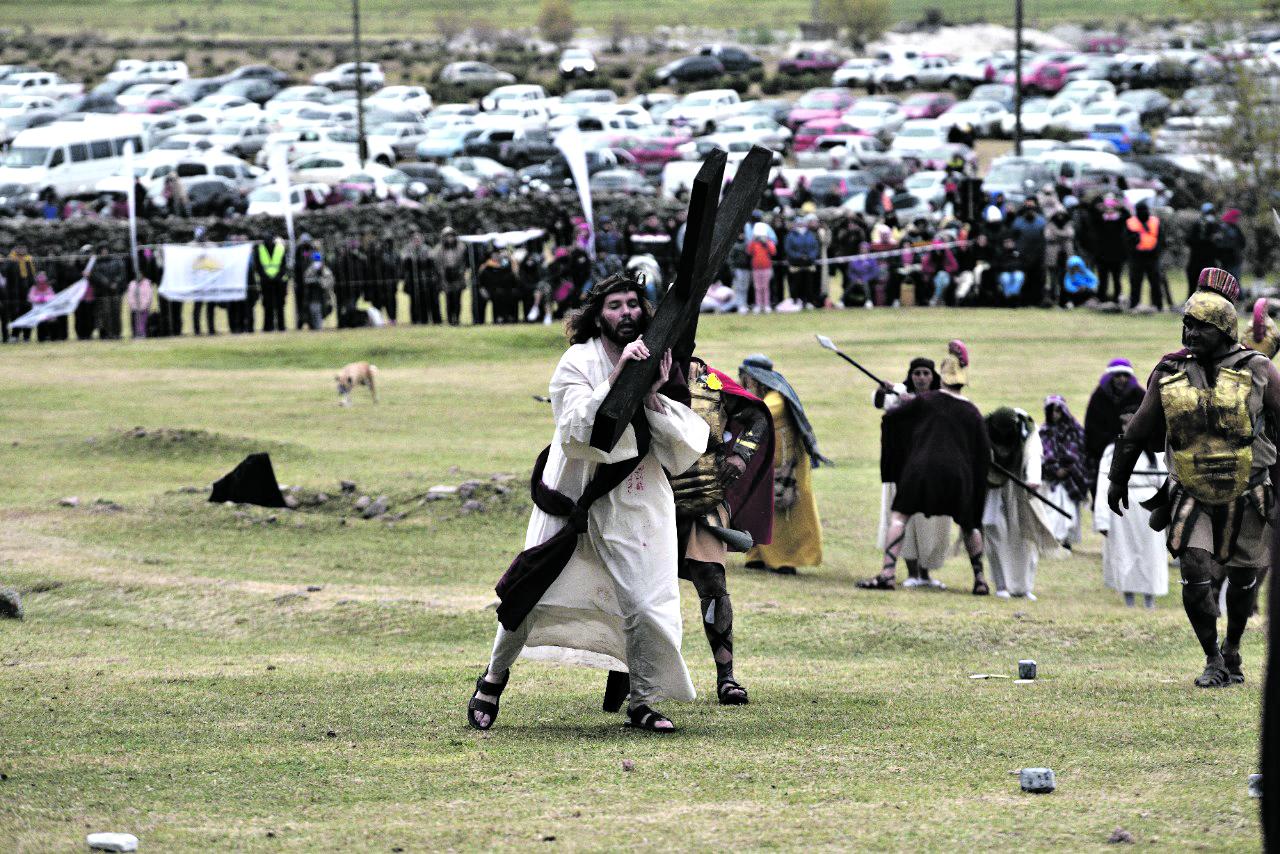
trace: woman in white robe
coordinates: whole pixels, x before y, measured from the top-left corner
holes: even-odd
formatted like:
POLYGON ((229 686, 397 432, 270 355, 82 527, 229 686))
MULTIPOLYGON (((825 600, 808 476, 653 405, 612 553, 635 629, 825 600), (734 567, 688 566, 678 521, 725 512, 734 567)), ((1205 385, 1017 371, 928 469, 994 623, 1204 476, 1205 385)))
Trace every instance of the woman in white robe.
POLYGON ((1146 609, 1155 608, 1155 597, 1168 595, 1168 559, 1163 532, 1152 530, 1148 524, 1152 513, 1140 505, 1156 494, 1167 474, 1163 453, 1143 454, 1129 482, 1128 509, 1122 517, 1116 517, 1108 507, 1106 497, 1110 485, 1109 476, 1114 447, 1112 443, 1103 453, 1099 470, 1098 491, 1094 503, 1094 527, 1105 536, 1102 553, 1103 581, 1107 587, 1122 593, 1127 606, 1134 607, 1136 595, 1141 593, 1146 609))

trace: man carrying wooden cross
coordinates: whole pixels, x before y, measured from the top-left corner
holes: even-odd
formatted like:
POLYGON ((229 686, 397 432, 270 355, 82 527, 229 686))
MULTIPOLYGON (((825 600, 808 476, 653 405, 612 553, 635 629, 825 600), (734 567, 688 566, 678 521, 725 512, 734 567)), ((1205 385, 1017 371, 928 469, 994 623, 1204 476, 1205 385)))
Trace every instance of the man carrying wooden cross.
POLYGON ((768 172, 769 153, 753 151, 739 168, 737 182, 726 199, 727 216, 715 216, 726 156, 713 152, 695 180, 685 247, 676 281, 652 317, 643 298, 644 283, 620 274, 597 283, 584 307, 567 325, 572 346, 561 359, 549 385, 556 435, 536 463, 530 485, 535 506, 523 550, 497 584, 499 628, 488 667, 478 680, 466 714, 469 726, 486 731, 494 724, 512 663, 520 655, 630 672, 628 726, 652 732, 674 732, 673 722, 649 705, 662 699, 692 700, 696 694, 680 653, 682 630, 676 572, 679 560, 674 495, 667 476, 683 473, 707 450, 708 423, 662 389, 672 376, 672 350, 681 351, 708 285, 761 192, 768 172))

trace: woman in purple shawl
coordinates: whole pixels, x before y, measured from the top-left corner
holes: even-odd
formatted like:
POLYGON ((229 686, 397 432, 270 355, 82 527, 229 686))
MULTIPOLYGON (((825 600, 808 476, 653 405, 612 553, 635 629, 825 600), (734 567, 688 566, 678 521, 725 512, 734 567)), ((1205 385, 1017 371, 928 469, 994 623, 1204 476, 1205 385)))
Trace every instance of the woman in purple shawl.
POLYGON ((1091 493, 1095 492, 1098 474, 1098 465, 1104 451, 1123 431, 1119 415, 1134 401, 1140 403, 1145 393, 1135 374, 1132 364, 1128 359, 1118 358, 1110 361, 1089 401, 1084 422, 1084 438, 1087 482, 1091 493))
POLYGON ((1071 413, 1064 398, 1051 394, 1044 402, 1045 417, 1039 433, 1043 450, 1042 478, 1050 500, 1073 513, 1070 519, 1057 514, 1052 517, 1050 525, 1056 540, 1068 548, 1081 540, 1080 507, 1090 496, 1084 448, 1084 429, 1071 413))

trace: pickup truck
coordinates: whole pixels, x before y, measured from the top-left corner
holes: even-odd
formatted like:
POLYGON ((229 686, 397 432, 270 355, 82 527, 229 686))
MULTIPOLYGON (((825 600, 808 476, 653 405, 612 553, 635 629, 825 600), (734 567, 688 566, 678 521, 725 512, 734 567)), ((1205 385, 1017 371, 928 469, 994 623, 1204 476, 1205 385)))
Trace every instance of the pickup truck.
POLYGON ((558 150, 548 135, 544 132, 498 127, 486 127, 474 136, 467 139, 463 146, 462 154, 472 157, 487 157, 512 168, 517 169, 543 162, 557 154, 558 150))
POLYGON ((56 100, 83 94, 84 90, 83 84, 66 82, 57 74, 49 72, 27 72, 9 75, 0 84, 0 98, 12 95, 43 95, 56 100))

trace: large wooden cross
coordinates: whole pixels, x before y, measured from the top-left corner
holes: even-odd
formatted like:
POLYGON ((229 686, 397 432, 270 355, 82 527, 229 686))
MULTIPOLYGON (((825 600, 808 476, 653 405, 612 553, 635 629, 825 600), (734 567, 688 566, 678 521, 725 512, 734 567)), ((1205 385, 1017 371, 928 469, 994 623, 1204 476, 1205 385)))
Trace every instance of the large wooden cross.
POLYGON ((673 363, 685 368, 694 349, 697 323, 703 298, 766 188, 773 153, 757 145, 745 156, 723 201, 720 197, 727 154, 716 148, 704 161, 692 184, 684 241, 674 282, 664 295, 643 338, 651 355, 646 361, 628 361, 597 412, 590 445, 601 450, 612 450, 639 408, 658 374, 662 354, 669 349, 673 351, 673 363))

